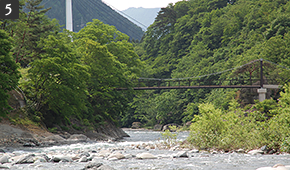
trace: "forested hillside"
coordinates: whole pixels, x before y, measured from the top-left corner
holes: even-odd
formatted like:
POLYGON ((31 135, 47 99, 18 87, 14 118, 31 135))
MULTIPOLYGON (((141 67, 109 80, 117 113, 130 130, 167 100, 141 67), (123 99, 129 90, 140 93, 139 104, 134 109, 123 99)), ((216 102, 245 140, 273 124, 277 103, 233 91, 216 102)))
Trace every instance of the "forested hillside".
MULTIPOLYGON (((136 25, 115 11, 100 0, 72 0, 73 16, 73 31, 77 32, 86 26, 86 23, 92 21, 92 19, 97 19, 103 22, 103 23, 115 26, 119 31, 128 35, 131 39, 140 40, 144 33, 141 28, 136 25)), ((52 8, 45 14, 52 19, 54 18, 58 20, 60 25, 65 25, 65 0, 43 0, 42 4, 46 8, 52 8)))
MULTIPOLYGON (((142 43, 134 49, 146 64, 146 68, 141 77, 154 78, 173 78, 196 77, 219 72, 242 65, 256 59, 262 58, 288 68, 290 67, 289 57, 290 23, 290 2, 286 0, 191 0, 187 1, 180 1, 174 5, 170 4, 166 8, 162 8, 154 22, 146 32, 142 43)), ((152 126, 158 123, 162 124, 173 123, 181 124, 192 120, 195 114, 199 114, 199 103, 210 102, 220 109, 228 109, 230 101, 234 98, 243 106, 254 104, 254 100, 257 93, 249 90, 233 89, 229 90, 223 89, 198 89, 182 90, 165 90, 147 91, 134 98, 134 100, 131 104, 132 108, 131 112, 123 118, 123 125, 130 126, 131 122, 135 121, 139 121, 146 125, 152 126)), ((271 77, 283 85, 289 78, 289 73, 286 69, 282 70, 275 68, 267 73, 267 77, 271 77)), ((203 79, 214 80, 218 83, 221 78, 226 78, 230 79, 237 69, 233 71, 206 77, 203 79)), ((253 71, 257 70, 257 66, 252 65, 250 68, 244 69, 243 75, 248 75, 253 71)), ((279 92, 269 90, 269 98, 277 99, 279 92)), ((252 78, 259 78, 259 74, 255 71, 252 78)))

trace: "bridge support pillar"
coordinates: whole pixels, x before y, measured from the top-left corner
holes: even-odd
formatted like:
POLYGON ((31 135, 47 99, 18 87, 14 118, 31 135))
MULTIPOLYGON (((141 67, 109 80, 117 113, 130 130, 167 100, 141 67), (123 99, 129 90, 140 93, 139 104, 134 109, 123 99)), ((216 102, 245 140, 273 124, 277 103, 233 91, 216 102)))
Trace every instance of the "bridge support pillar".
POLYGON ((257 91, 259 95, 259 102, 261 102, 265 100, 266 98, 267 89, 263 88, 259 89, 257 91))

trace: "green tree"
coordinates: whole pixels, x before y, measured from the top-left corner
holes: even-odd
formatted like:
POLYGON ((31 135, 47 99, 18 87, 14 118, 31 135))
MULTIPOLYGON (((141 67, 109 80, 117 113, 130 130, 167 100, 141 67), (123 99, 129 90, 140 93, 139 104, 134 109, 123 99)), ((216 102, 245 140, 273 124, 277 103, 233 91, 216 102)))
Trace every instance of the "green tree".
POLYGON ((46 52, 41 54, 41 59, 33 61, 29 70, 29 80, 23 85, 28 97, 33 102, 34 111, 42 113, 45 122, 50 128, 53 123, 59 123, 62 121, 66 122, 72 116, 81 118, 81 113, 86 110, 86 82, 89 78, 89 74, 87 68, 81 64, 77 58, 77 54, 68 33, 62 33, 57 36, 59 37, 52 36, 48 36, 48 38, 43 40, 42 43, 37 46, 46 52))
POLYGON ((20 77, 20 75, 18 71, 18 66, 13 59, 12 55, 11 55, 10 51, 12 47, 12 40, 5 31, 0 29, 0 47, 1 45, 0 54, 0 104, 0 116, 5 116, 11 108, 8 104, 9 95, 6 93, 8 92, 14 89, 15 89, 18 84, 18 81, 20 77))
POLYGON ((120 116, 125 115, 128 108, 128 104, 133 92, 131 88, 134 84, 131 79, 136 79, 140 72, 142 65, 138 55, 134 51, 133 45, 128 42, 129 37, 121 32, 117 31, 115 27, 107 25, 97 20, 93 20, 93 22, 88 23, 86 27, 74 36, 74 43, 79 47, 78 50, 84 65, 88 66, 91 77, 87 83, 88 89, 89 100, 91 111, 90 115, 94 117, 94 115, 99 115, 98 118, 102 117, 105 119, 117 120, 120 116), (126 91, 116 91, 115 88, 119 88, 121 87, 129 89, 126 91))
POLYGON ((46 38, 48 35, 52 35, 60 31, 58 22, 54 19, 55 20, 51 20, 44 14, 51 9, 50 8, 46 9, 39 4, 43 1, 41 0, 28 0, 24 1, 20 1, 20 15, 19 19, 14 22, 8 21, 10 20, 5 20, 1 25, 2 29, 6 30, 9 34, 14 40, 13 49, 12 47, 13 56, 16 62, 17 63, 21 63, 21 65, 25 67, 32 61, 39 58, 39 54, 45 52, 40 48, 38 48, 38 44, 42 38, 46 38))

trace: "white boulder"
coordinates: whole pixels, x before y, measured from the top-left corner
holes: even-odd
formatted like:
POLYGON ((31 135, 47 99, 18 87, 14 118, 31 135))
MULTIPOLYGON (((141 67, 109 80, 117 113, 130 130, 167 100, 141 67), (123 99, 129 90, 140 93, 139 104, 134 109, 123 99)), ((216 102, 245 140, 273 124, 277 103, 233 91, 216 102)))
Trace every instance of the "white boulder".
POLYGON ((142 154, 137 154, 136 157, 138 159, 156 159, 158 158, 153 155, 149 153, 140 153, 142 154))

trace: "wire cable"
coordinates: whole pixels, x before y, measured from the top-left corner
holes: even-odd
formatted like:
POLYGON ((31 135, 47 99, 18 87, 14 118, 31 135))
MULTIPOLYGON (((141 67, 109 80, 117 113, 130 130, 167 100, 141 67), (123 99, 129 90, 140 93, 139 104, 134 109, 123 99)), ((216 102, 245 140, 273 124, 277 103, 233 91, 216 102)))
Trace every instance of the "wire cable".
MULTIPOLYGON (((120 23, 123 27, 127 29, 135 35, 135 37, 140 37, 140 34, 136 32, 133 30, 132 29, 132 28, 127 25, 123 24, 126 22, 129 22, 135 25, 135 24, 130 21, 129 20, 118 13, 116 13, 121 16, 121 20, 115 16, 113 16, 117 14, 113 14, 112 15, 112 11, 106 8, 110 8, 111 9, 107 4, 105 8, 102 8, 108 15, 109 16, 112 18, 114 18, 116 22, 120 23), (125 20, 127 21, 124 21, 125 20)), ((91 5, 89 6, 102 6, 105 4, 103 3, 102 2, 97 0, 98 1, 92 0, 87 0, 91 5)), ((138 27, 137 25, 136 27, 138 27)))
POLYGON ((129 18, 139 24, 146 30, 147 30, 147 26, 145 26, 145 25, 134 18, 128 15, 122 11, 116 8, 107 2, 106 2, 103 0, 102 1, 102 2, 109 6, 118 12, 129 18))
POLYGON ((111 10, 113 10, 111 7, 102 2, 100 1, 102 0, 90 0, 97 3, 101 6, 103 4, 107 5, 104 7, 106 8, 103 8, 108 14, 124 26, 124 28, 128 29, 133 33, 134 33, 137 38, 139 35, 139 33, 136 33, 133 29, 132 31, 131 27, 126 27, 128 26, 123 24, 126 22, 129 22, 136 26, 137 27, 138 27, 137 25, 133 23, 129 20, 123 16, 118 13, 111 13, 111 10), (120 22, 121 21, 117 19, 119 18, 115 18, 118 17, 114 15, 119 15, 121 17, 122 21, 120 22))
POLYGON ((275 65, 285 69, 288 70, 290 70, 290 69, 286 67, 273 62, 266 60, 265 61, 264 59, 262 60, 275 65))

